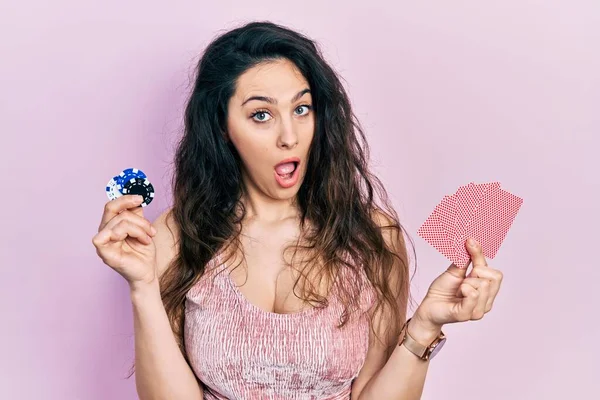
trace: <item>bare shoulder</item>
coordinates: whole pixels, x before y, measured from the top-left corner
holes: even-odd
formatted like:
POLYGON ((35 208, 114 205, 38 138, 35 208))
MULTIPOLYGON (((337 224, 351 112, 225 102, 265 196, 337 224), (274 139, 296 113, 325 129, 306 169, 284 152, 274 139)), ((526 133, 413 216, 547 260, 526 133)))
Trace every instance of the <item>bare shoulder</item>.
POLYGON ((376 208, 371 212, 371 216, 373 220, 378 226, 383 227, 388 226, 393 224, 394 222, 390 216, 382 210, 378 208, 376 208))
POLYGON ((397 301, 401 310, 405 310, 409 294, 409 262, 406 244, 402 227, 399 221, 382 211, 378 209, 373 212, 373 219, 380 228, 382 236, 389 251, 395 255, 393 264, 390 268, 382 269, 379 272, 384 275, 384 279, 388 282, 389 287, 397 301))
POLYGON ((382 210, 377 208, 372 212, 371 216, 376 225, 382 230, 382 234, 389 249, 402 256, 406 251, 404 239, 401 228, 398 222, 396 221, 389 215, 382 210))
POLYGON ((177 254, 179 238, 177 226, 172 214, 172 209, 169 208, 156 218, 152 224, 158 232, 154 237, 155 247, 156 245, 158 274, 159 278, 169 266, 177 254))

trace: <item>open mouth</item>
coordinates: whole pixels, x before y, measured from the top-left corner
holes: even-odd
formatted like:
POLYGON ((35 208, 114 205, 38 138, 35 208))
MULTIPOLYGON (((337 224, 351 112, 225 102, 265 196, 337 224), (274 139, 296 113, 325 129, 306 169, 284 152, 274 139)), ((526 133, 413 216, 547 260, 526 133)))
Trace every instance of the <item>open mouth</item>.
POLYGON ((284 160, 275 166, 274 170, 275 179, 281 187, 286 188, 290 188, 296 185, 299 180, 299 169, 300 159, 296 157, 292 157, 284 160))
POLYGON ((298 167, 299 163, 294 161, 294 162, 289 163, 289 167, 287 163, 282 167, 277 169, 276 171, 278 175, 284 179, 291 179, 295 172, 298 167))

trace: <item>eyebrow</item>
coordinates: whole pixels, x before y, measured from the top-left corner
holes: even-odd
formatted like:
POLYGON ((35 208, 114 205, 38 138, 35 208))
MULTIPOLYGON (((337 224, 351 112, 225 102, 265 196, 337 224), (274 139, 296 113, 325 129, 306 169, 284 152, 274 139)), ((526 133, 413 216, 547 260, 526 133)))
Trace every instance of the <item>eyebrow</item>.
MULTIPOLYGON (((272 104, 277 104, 277 100, 273 98, 265 96, 252 96, 244 101, 241 105, 242 106, 243 106, 250 101, 255 100, 266 102, 272 104)), ((310 89, 306 88, 298 93, 292 98, 291 103, 295 102, 301 98, 301 97, 307 93, 310 93, 310 89)))

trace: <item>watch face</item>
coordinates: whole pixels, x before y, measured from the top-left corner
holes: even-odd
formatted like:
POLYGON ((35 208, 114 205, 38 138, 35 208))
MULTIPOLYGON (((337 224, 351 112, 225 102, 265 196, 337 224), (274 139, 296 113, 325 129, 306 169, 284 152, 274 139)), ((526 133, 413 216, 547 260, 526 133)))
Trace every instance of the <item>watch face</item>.
POLYGON ((446 341, 446 338, 442 338, 433 349, 429 357, 430 360, 434 358, 444 345, 446 341))

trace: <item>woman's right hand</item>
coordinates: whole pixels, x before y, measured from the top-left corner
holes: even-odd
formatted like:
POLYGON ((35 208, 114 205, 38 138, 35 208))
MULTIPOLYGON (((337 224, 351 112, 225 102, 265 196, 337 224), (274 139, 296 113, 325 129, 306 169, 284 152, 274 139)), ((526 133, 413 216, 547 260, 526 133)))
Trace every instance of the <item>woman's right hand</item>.
POLYGON ((98 232, 92 240, 98 255, 103 261, 126 279, 131 286, 156 283, 156 249, 153 238, 156 234, 156 230, 148 220, 143 215, 143 208, 139 206, 143 200, 142 196, 132 195, 125 195, 106 203, 98 232))

